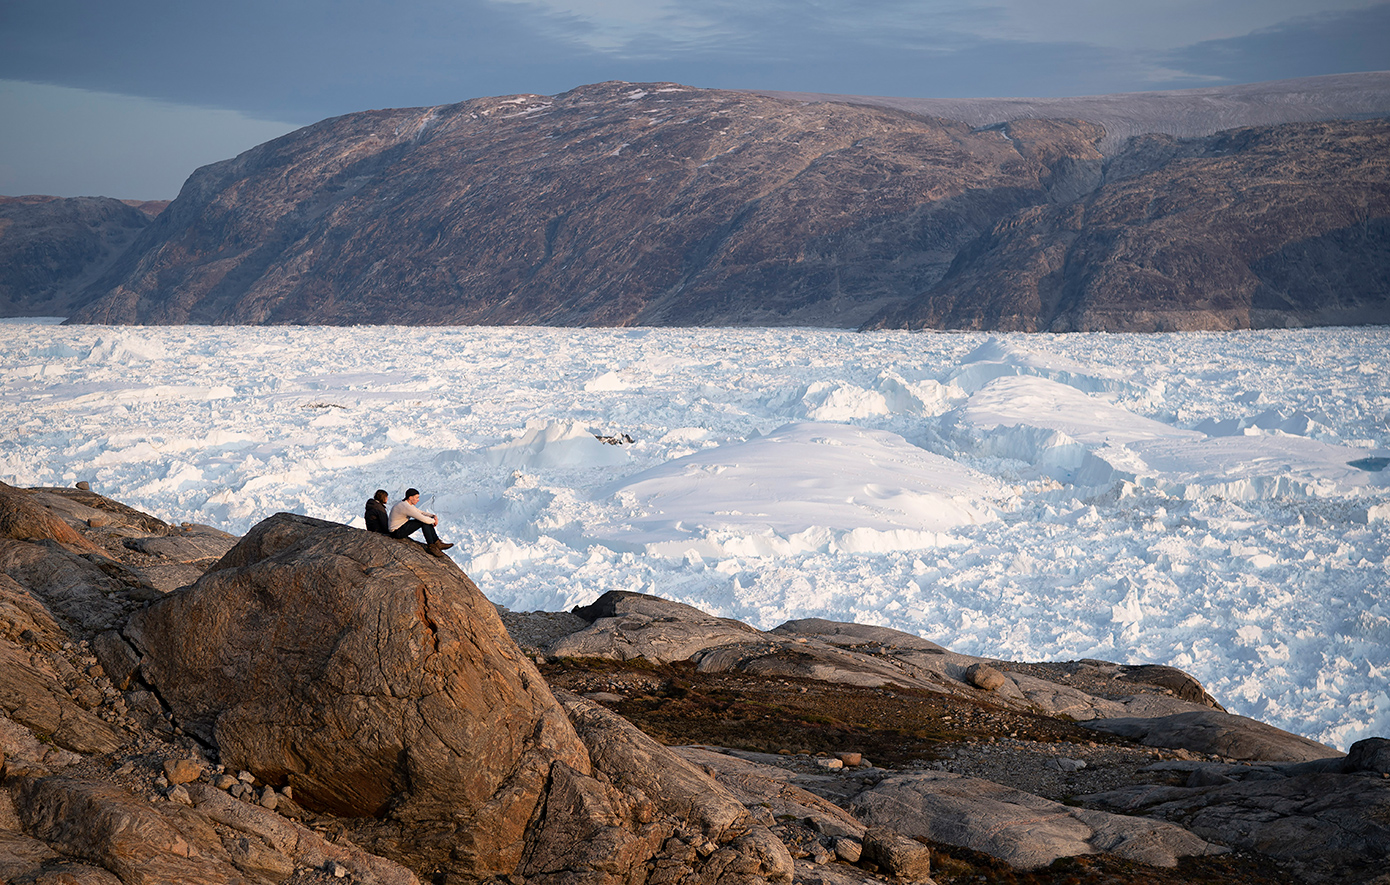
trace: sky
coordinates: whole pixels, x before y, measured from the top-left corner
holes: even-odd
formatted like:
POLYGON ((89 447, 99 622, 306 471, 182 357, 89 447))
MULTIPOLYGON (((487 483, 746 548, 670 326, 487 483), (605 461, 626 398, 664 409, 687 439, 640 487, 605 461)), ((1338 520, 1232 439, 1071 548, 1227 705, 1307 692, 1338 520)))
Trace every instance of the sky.
POLYGON ((610 80, 678 82, 690 86, 916 97, 1048 97, 1217 86, 1314 75, 1390 69, 1390 3, 1371 0, 1156 0, 1134 5, 1105 0, 331 0, 208 2, 201 0, 4 0, 0 19, 0 194, 104 195, 130 199, 172 199, 191 171, 323 118, 371 108, 427 106, 493 95, 559 93, 579 85, 610 80))

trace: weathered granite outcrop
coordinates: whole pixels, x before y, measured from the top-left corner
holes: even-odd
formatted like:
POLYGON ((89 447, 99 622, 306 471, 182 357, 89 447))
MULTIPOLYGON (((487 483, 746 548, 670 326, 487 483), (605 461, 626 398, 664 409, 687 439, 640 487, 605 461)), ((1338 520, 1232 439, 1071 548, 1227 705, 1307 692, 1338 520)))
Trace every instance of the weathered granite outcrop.
MULTIPOLYGON (((630 591, 610 591, 589 605, 574 610, 589 626, 550 642, 545 653, 557 657, 593 657, 625 660, 641 657, 655 663, 689 660, 703 673, 735 671, 766 677, 796 677, 857 686, 900 686, 950 694, 987 695, 993 704, 1078 720, 1158 717, 1220 709, 1193 678, 1173 668, 1152 665, 1127 666, 1095 662, 1071 668, 1091 667, 1122 689, 1100 697, 1063 682, 1009 669, 1000 662, 955 653, 922 638, 888 628, 811 619, 795 620, 762 633, 736 621, 714 617, 684 604, 630 591), (982 667, 996 677, 981 686, 982 667)), ((1236 717, 1228 717, 1225 729, 1240 729, 1236 717)))
POLYGON ((1190 770, 1186 786, 1137 786, 1083 798, 1086 804, 1129 814, 1139 813, 1179 822, 1194 833, 1218 840, 1235 848, 1261 852, 1292 865, 1306 880, 1324 882, 1385 882, 1386 859, 1390 857, 1390 739, 1376 738, 1357 742, 1345 757, 1290 765, 1229 765, 1197 764, 1164 767, 1190 770))
POLYGON ((248 770, 266 784, 292 786, 297 802, 312 810, 350 817, 382 817, 421 826, 446 824, 467 846, 461 866, 481 875, 510 873, 519 862, 523 833, 540 800, 553 764, 562 763, 588 775, 588 755, 538 673, 509 640, 493 607, 457 567, 428 556, 419 546, 302 516, 281 513, 262 522, 190 589, 164 598, 131 619, 123 631, 142 656, 142 677, 156 689, 183 729, 217 747, 224 765, 248 770))
MULTIPOLYGON (((1165 752, 1144 781, 1100 779, 1107 789, 1066 805, 991 781, 941 770, 942 760, 885 772, 852 753, 821 759, 696 747, 669 749, 599 703, 551 689, 506 632, 496 610, 452 562, 427 556, 418 545, 288 513, 266 519, 210 566, 194 585, 166 593, 152 586, 142 568, 177 558, 196 569, 226 541, 214 532, 171 525, 87 493, 8 489, 1 500, 33 526, 56 520, 78 534, 82 548, 46 537, 5 540, 30 558, 0 576, 0 876, 17 883, 302 882, 339 878, 386 885, 511 879, 541 885, 752 885, 798 881, 838 885, 930 880, 933 850, 966 845, 1026 869, 1065 856, 1098 852, 1155 867, 1233 847, 1286 861, 1309 882, 1373 882, 1387 850, 1390 743, 1363 741, 1345 756, 1222 712, 1190 676, 1165 667, 1128 667, 1097 661, 1039 664, 980 660, 887 628, 807 620, 762 632, 651 596, 616 593, 561 619, 540 613, 547 637, 570 628, 611 668, 640 650, 696 649, 676 670, 689 676, 709 661, 723 661, 713 675, 767 671, 769 686, 827 678, 886 697, 899 690, 1074 724, 1063 710, 1149 712, 1149 731, 1193 719, 1173 740, 1209 750, 1165 752), (1259 755, 1307 761, 1230 760, 1240 745, 1259 755), (1318 849, 1287 835, 1312 833, 1318 849)), ((1120 737, 1077 738, 1069 753, 1133 753, 1147 765, 1156 755, 1120 737)), ((1087 763, 1049 751, 1058 772, 1075 772, 1087 763)))

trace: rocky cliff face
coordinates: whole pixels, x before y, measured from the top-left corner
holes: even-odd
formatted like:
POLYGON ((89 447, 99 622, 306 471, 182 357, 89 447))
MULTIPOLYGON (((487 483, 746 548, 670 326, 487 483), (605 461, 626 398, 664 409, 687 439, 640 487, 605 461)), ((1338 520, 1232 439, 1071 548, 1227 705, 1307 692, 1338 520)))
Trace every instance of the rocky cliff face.
POLYGON ((963 124, 876 108, 788 102, 750 94, 610 82, 551 97, 483 99, 443 107, 361 113, 326 121, 194 173, 178 200, 88 294, 96 300, 73 317, 80 323, 293 323, 809 324, 851 327, 937 281, 958 251, 1011 211, 1089 189, 1099 177, 1101 128, 1082 122, 1027 121, 1004 130, 975 131, 963 124))
POLYGON ((958 255, 944 278, 921 295, 884 312, 871 324, 879 327, 952 328, 1048 331, 1229 329, 1390 322, 1390 168, 1383 159, 1390 144, 1390 121, 1301 124, 1238 130, 1185 142, 1161 135, 1137 138, 1104 168, 1104 181, 1096 190, 1069 202, 1031 207, 1012 214, 958 255))
POLYGON ((0 197, 0 316, 67 316, 72 311, 76 294, 107 270, 165 204, 158 203, 132 204, 105 197, 60 198, 42 196, 0 197))
POLYGON ((792 100, 663 84, 606 83, 554 96, 492 98, 433 108, 365 112, 325 121, 194 173, 179 198, 87 291, 73 321, 98 323, 714 325, 805 325, 1053 330, 1212 329, 1390 321, 1390 195, 1390 129, 1384 121, 1283 124, 1185 140, 1141 135, 1119 149, 1103 125, 1077 120, 1025 118, 982 127, 880 107, 792 100))

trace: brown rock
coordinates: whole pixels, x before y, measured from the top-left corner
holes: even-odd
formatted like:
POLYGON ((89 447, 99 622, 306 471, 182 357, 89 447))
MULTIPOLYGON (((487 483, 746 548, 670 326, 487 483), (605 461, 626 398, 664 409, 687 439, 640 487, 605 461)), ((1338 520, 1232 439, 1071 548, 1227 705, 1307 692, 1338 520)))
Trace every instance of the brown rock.
POLYGON ((332 864, 340 865, 357 882, 366 885, 419 885, 416 877, 404 868, 389 860, 369 854, 350 844, 336 844, 313 831, 264 808, 231 798, 219 790, 204 784, 191 784, 188 789, 196 810, 212 821, 233 831, 232 839, 223 838, 231 858, 241 868, 246 869, 244 857, 254 857, 257 865, 283 868, 285 858, 303 866, 316 869, 332 864))
POLYGON ((73 700, 56 673, 36 665, 27 651, 6 639, 0 639, 0 711, 38 735, 48 738, 61 747, 81 753, 105 753, 114 751, 120 744, 117 734, 105 723, 73 700))
POLYGON ((0 537, 22 541, 38 541, 51 540, 78 550, 90 550, 95 549, 63 520, 53 515, 45 508, 33 502, 29 492, 0 482, 0 537))
POLYGON ((117 875, 123 884, 198 885, 209 882, 251 882, 230 861, 212 824, 183 806, 164 802, 160 811, 122 788, 103 783, 59 777, 22 778, 16 789, 16 804, 26 831, 69 855, 96 863, 117 875))
POLYGON ((170 784, 186 784, 194 782, 201 778, 206 769, 205 764, 186 759, 168 759, 163 764, 163 773, 170 784))
POLYGON ((977 663, 967 668, 964 674, 966 681, 972 685, 985 691, 994 691, 1004 686, 1008 680, 1002 673, 987 664, 977 663))
POLYGON ((100 567, 110 561, 98 556, 89 558, 75 554, 60 546, 0 538, 0 572, 7 575, 41 601, 50 612, 62 620, 65 632, 80 635, 106 629, 124 618, 129 606, 123 599, 130 587, 100 567))
POLYGON ((140 660, 138 654, 121 637, 117 631, 111 630, 98 634, 91 642, 91 648, 109 679, 117 689, 124 691, 128 689, 139 668, 140 660))
POLYGON ((510 873, 520 858, 522 835, 555 761, 588 773, 586 751, 539 675, 506 635, 495 609, 451 561, 432 558, 415 545, 302 516, 279 514, 260 523, 192 588, 166 597, 132 619, 125 631, 144 656, 142 671, 187 731, 217 743, 224 766, 250 770, 263 784, 292 784, 297 802, 307 809, 354 817, 382 816, 401 822, 445 822, 472 840, 458 869, 478 873, 510 873))
POLYGON ((557 763, 541 814, 527 835, 526 854, 518 871, 529 880, 553 884, 586 882, 620 884, 652 866, 661 871, 659 881, 732 885, 791 881, 793 865, 785 847, 766 827, 753 820, 740 802, 705 773, 613 713, 567 692, 558 695, 590 753, 596 773, 591 778, 557 763))
POLYGON ((930 848, 891 830, 880 827, 870 827, 864 835, 860 860, 874 864, 887 874, 910 881, 930 882, 930 848))
POLYGON ((56 650, 67 637, 63 628, 52 616, 42 602, 7 574, 0 573, 0 635, 17 642, 22 640, 26 646, 56 650))

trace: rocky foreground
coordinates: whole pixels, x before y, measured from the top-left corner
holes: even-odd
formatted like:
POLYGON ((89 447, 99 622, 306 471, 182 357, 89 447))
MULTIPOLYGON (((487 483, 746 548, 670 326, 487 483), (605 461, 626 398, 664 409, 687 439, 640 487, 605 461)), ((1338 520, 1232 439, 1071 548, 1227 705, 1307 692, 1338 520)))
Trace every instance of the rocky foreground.
POLYGON ((917 882, 1390 882, 1390 740, 1362 740, 1347 754, 1226 711, 1192 679, 1174 668, 1088 661, 1026 664, 973 658, 891 629, 808 619, 765 632, 651 596, 613 592, 573 612, 500 613, 453 562, 429 556, 420 545, 293 514, 275 514, 239 539, 205 526, 172 525, 85 490, 0 488, 0 880, 17 883, 424 882, 592 883, 917 882))

